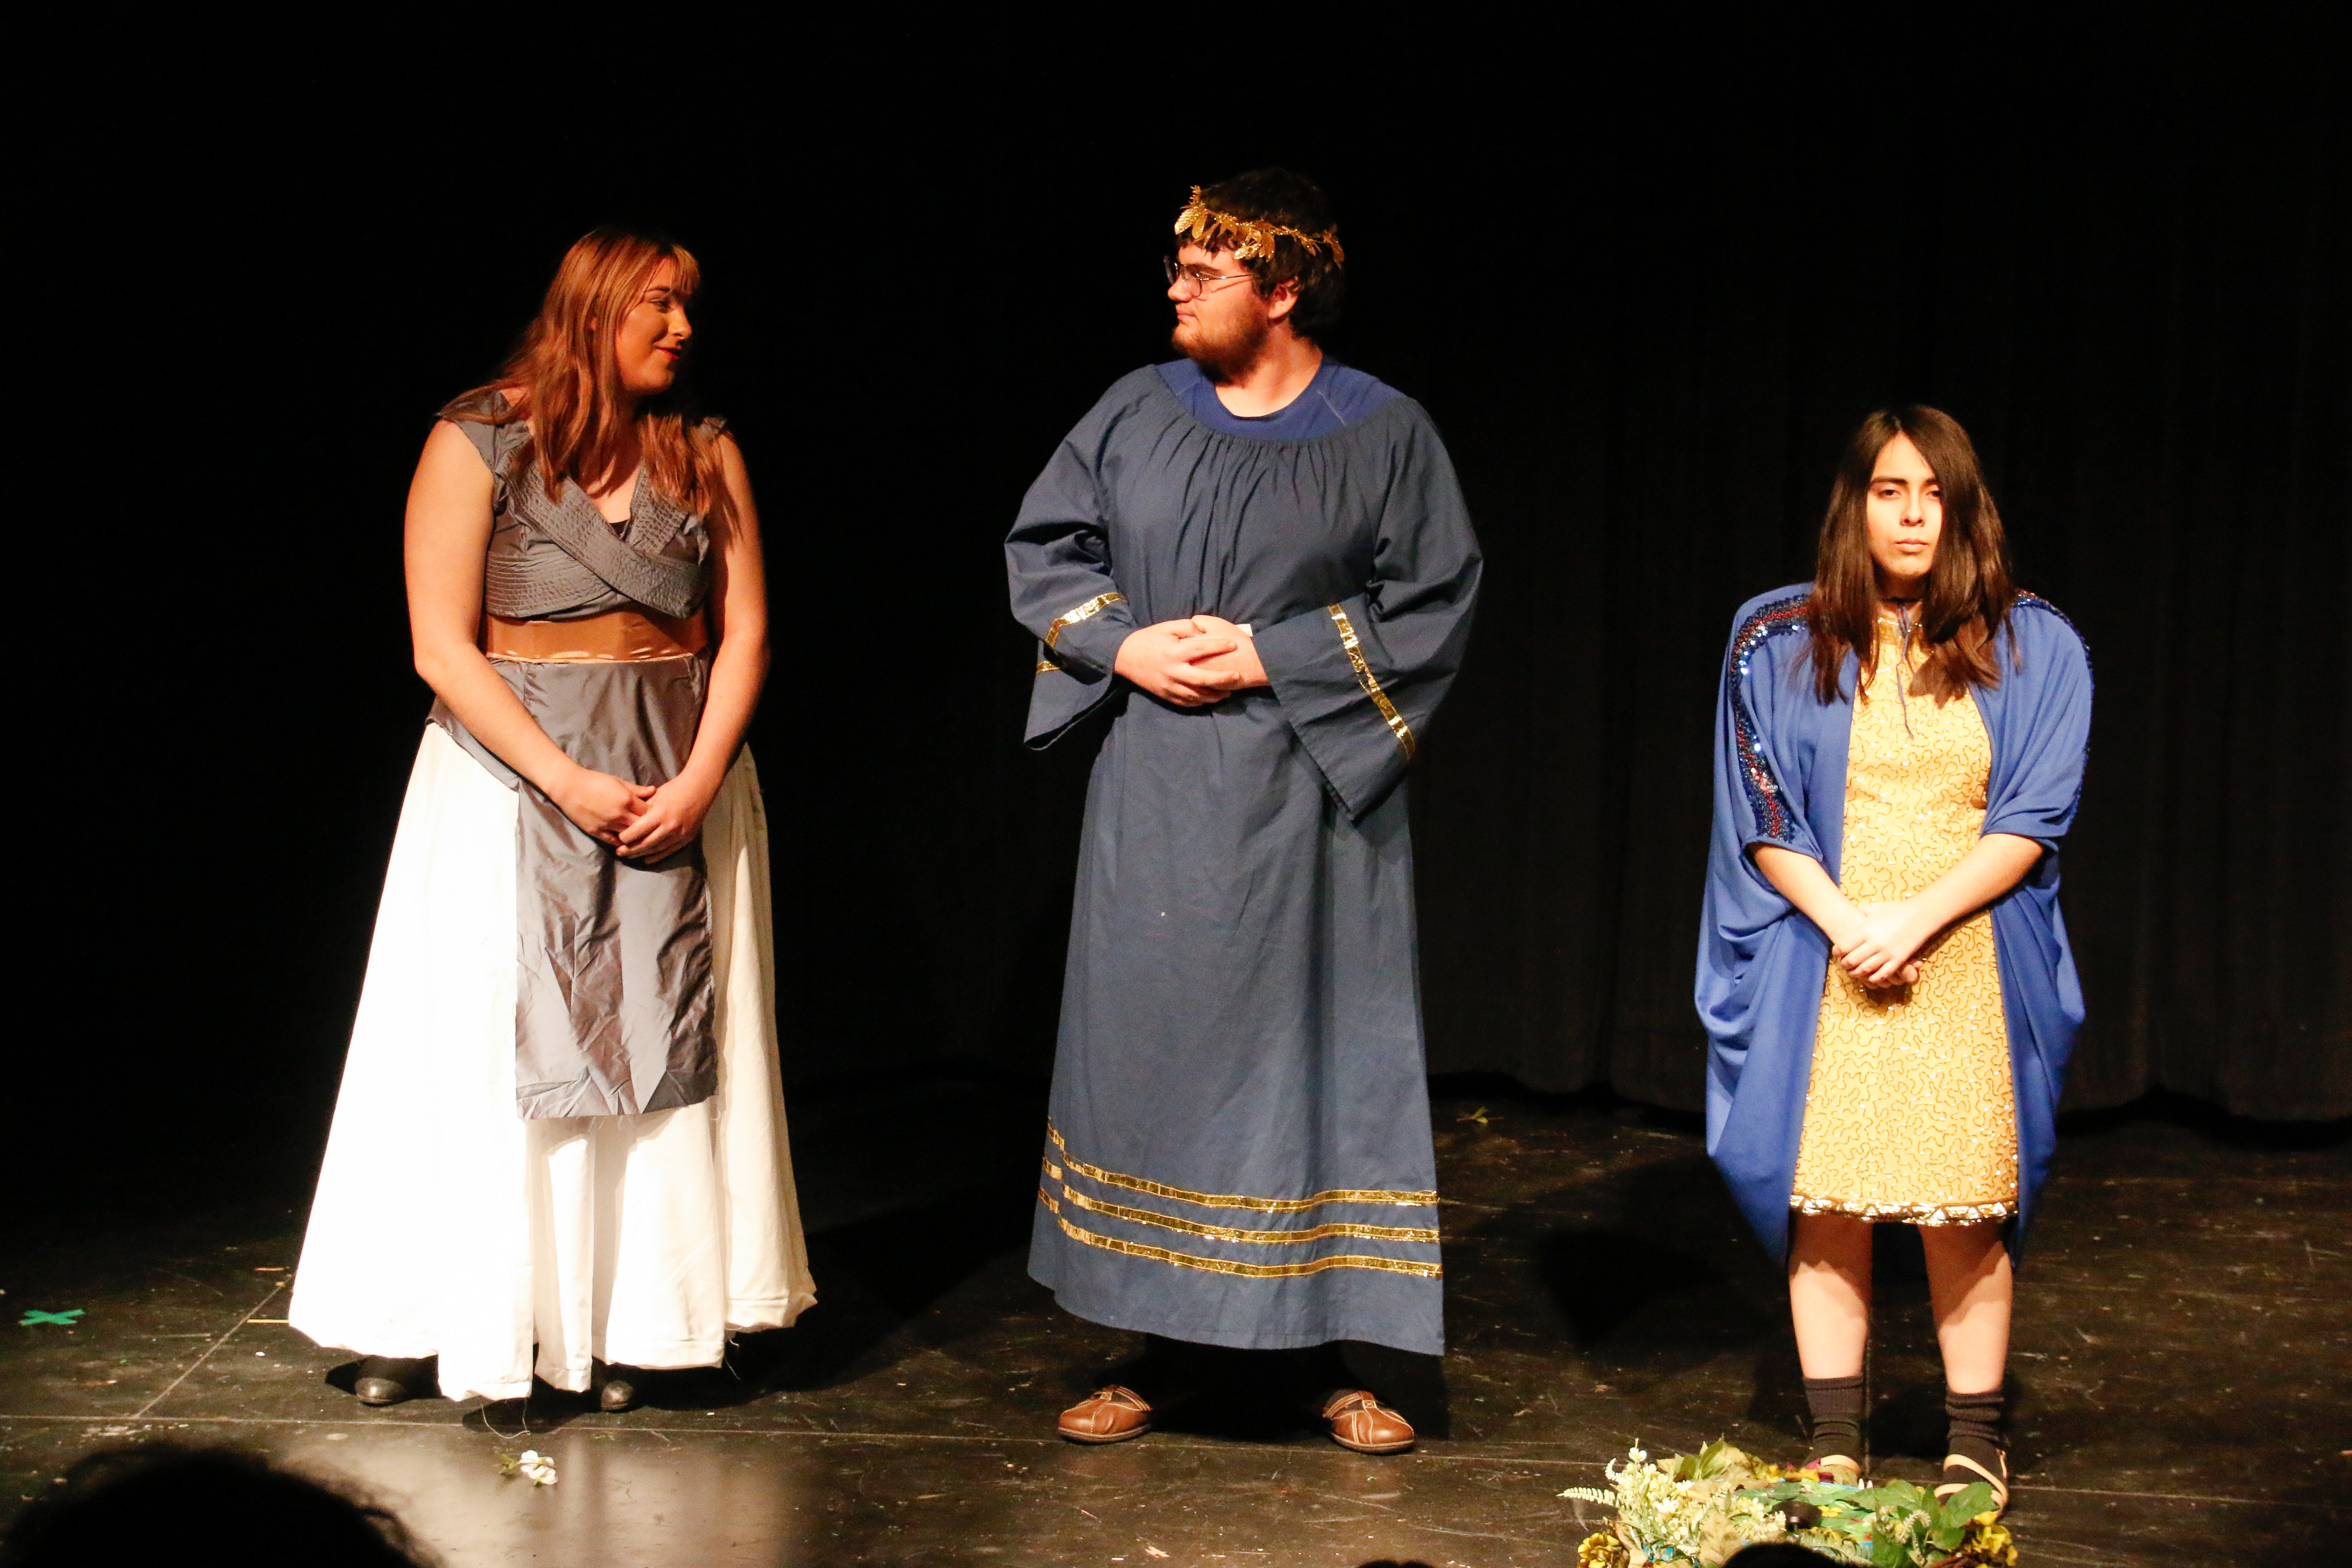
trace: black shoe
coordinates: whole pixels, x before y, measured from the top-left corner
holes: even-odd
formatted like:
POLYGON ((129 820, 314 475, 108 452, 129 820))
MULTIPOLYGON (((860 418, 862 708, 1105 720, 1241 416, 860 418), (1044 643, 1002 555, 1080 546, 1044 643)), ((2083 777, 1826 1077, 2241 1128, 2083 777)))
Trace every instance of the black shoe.
POLYGON ((606 1413, 622 1413, 633 1408, 637 1402, 637 1390, 633 1382, 621 1374, 623 1369, 608 1366, 602 1368, 604 1375, 598 1395, 600 1408, 606 1413))
POLYGON ((395 1405, 418 1396, 431 1386, 425 1373, 429 1358, 414 1359, 371 1356, 362 1359, 353 1394, 362 1405, 379 1407, 395 1405))

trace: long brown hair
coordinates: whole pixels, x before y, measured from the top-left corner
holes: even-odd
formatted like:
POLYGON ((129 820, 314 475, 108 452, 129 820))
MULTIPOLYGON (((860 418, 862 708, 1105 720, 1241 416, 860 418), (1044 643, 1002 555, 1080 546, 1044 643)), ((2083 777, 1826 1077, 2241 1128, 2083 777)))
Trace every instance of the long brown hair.
MULTIPOLYGON (((444 414, 453 419, 502 425, 527 417, 530 433, 515 456, 515 473, 525 473, 536 463, 551 501, 558 497, 566 479, 581 482, 601 478, 623 438, 626 402, 613 346, 614 334, 663 262, 674 263, 673 292, 682 299, 693 296, 700 282, 698 265, 691 253, 673 242, 624 228, 602 226, 577 240, 565 254, 534 320, 497 380, 456 398, 444 414), (506 407, 493 411, 488 393, 505 392, 506 407)), ((729 498, 714 438, 688 425, 683 377, 663 394, 636 401, 633 421, 649 480, 658 494, 692 512, 724 515, 729 498)))
POLYGON ((1876 460, 1888 442, 1906 436, 1933 471, 1941 497, 1942 528, 1916 623, 1927 648, 1910 691, 1948 701, 1972 685, 1992 687, 2000 679, 1993 647, 2016 596, 2002 524, 1968 434, 1949 415, 1922 405, 1904 405, 1871 413, 1863 422, 1839 464, 1820 538, 1812 590, 1806 607, 1817 698, 1825 703, 1838 700, 1843 656, 1851 649, 1859 660, 1861 684, 1866 687, 1874 673, 1879 598, 1867 532, 1867 501, 1876 460))

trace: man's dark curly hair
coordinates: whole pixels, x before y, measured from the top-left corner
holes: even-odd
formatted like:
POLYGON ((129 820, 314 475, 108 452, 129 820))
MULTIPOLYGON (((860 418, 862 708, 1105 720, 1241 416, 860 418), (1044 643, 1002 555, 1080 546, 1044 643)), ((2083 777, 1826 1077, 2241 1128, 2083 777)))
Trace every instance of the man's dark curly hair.
MULTIPOLYGON (((1338 233, 1338 225, 1331 201, 1315 183, 1285 168, 1269 167, 1238 174, 1202 189, 1203 205, 1241 219, 1274 223, 1309 234, 1338 233)), ((1327 245, 1313 254, 1293 237, 1278 237, 1272 256, 1248 258, 1241 263, 1254 277, 1258 293, 1268 296, 1285 279, 1296 281, 1298 300, 1287 319, 1297 333, 1314 340, 1339 321, 1346 285, 1345 274, 1327 245)), ((1233 247, 1237 239, 1230 232, 1212 231, 1204 247, 1214 251, 1233 247)))

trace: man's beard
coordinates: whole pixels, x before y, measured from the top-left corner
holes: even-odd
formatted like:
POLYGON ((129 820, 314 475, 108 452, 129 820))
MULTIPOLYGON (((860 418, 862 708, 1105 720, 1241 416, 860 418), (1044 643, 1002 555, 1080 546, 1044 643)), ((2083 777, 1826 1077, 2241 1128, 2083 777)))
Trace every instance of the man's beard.
POLYGON ((1189 329, 1181 322, 1171 339, 1173 347, 1198 364, 1213 383, 1228 384, 1239 379, 1259 358, 1270 336, 1272 323, 1257 312, 1244 314, 1220 335, 1211 336, 1197 314, 1189 329))

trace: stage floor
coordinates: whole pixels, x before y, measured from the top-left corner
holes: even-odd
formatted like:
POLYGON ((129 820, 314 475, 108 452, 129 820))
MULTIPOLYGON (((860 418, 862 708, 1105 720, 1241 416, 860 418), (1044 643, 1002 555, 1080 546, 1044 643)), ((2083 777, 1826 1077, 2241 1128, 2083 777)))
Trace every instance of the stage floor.
MULTIPOLYGON (((1355 1366, 1424 1434, 1412 1455, 1368 1460, 1265 1411, 1194 1409, 1138 1442, 1091 1450, 1053 1437, 1054 1415, 1135 1351, 1136 1339, 1066 1317, 1023 1270, 1043 1106, 1024 1089, 940 1080, 797 1097, 793 1131, 820 1302, 795 1329, 745 1340, 733 1367, 652 1384, 647 1406, 611 1418, 561 1394, 491 1407, 431 1399, 372 1413, 334 1384, 350 1358, 312 1346, 281 1322, 306 1194, 165 1223, 25 1223, 21 1194, 0 1271, 0 1518, 11 1514, 84 1451, 146 1437, 243 1444, 353 1480, 395 1508, 449 1564, 1135 1564, 1345 1568, 1386 1558, 1446 1568, 1566 1568, 1595 1510, 1556 1497, 1639 1438, 1654 1453, 1725 1436, 1770 1458, 1800 1458, 1801 1394, 1778 1272, 1742 1233, 1688 1119, 1446 1082, 1437 1107, 1452 1352, 1442 1363, 1372 1351, 1355 1366), (562 1478, 551 1490, 499 1477, 495 1449, 550 1451, 562 1478), (16 1325, 25 1310, 86 1311, 73 1327, 16 1325)), ((2124 1112, 2077 1121, 2064 1139, 2017 1304, 2014 1531, 2026 1564, 2277 1565, 2341 1561, 2352 1525, 2352 1152, 2340 1127, 2295 1136, 2201 1119, 2124 1112)), ((1916 1266, 1890 1246, 1882 1260, 1873 1438, 1879 1472, 1925 1480, 1940 1455, 1940 1384, 1916 1266)))

